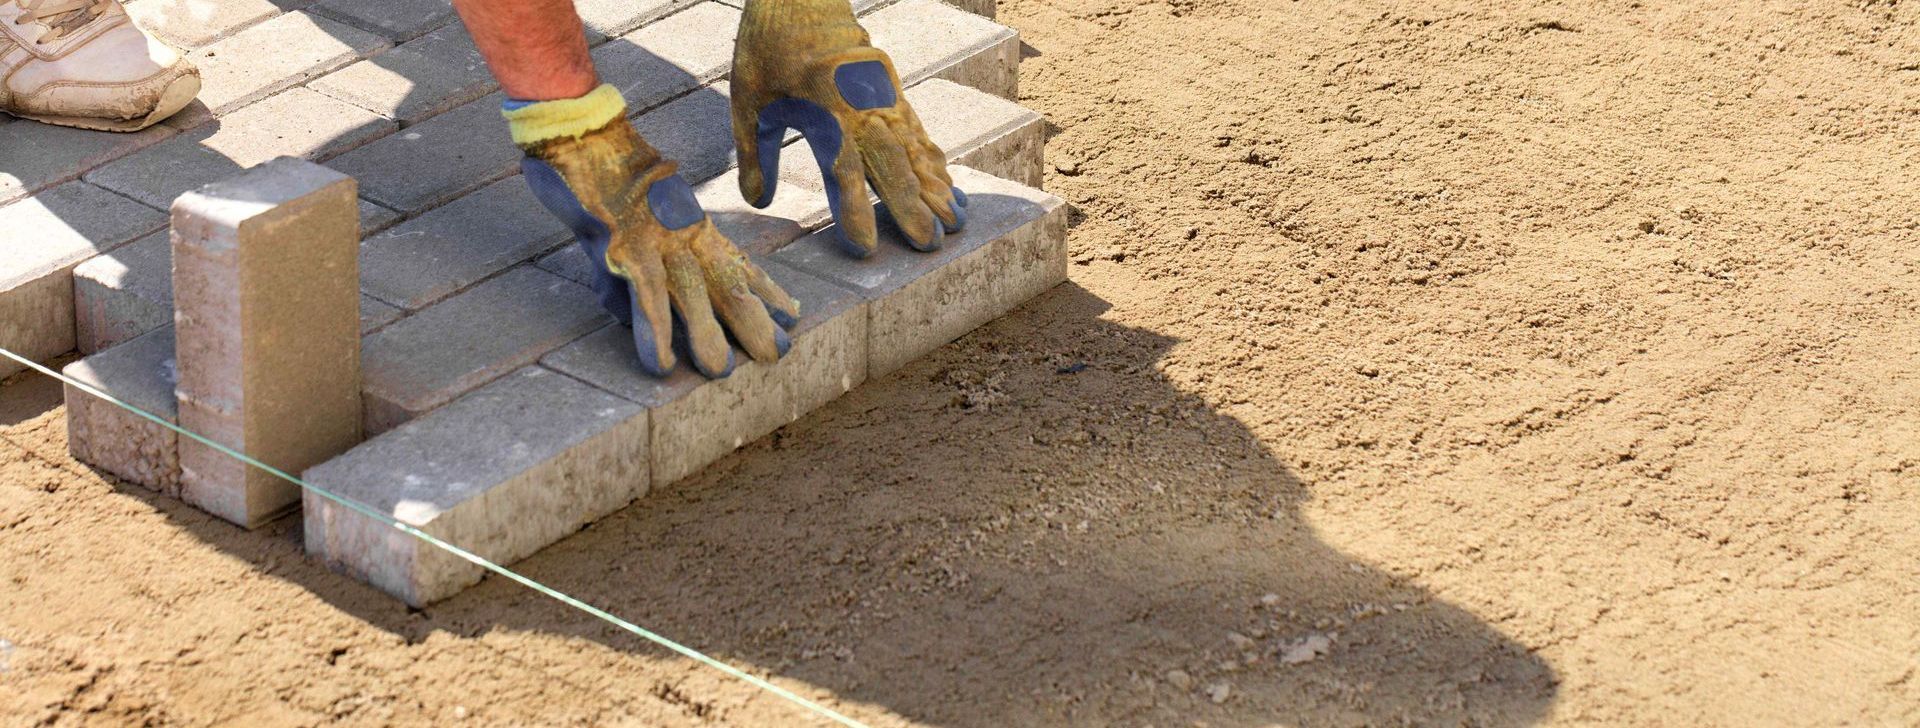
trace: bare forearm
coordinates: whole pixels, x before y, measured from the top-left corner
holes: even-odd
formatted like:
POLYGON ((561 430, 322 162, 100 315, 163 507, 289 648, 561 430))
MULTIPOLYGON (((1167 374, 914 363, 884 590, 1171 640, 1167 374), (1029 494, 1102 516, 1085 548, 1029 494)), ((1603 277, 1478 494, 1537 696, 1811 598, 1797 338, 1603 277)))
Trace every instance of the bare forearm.
POLYGON ((510 98, 527 101, 577 98, 589 92, 599 83, 585 39, 584 29, 571 0, 452 0, 455 7, 500 86, 510 98))

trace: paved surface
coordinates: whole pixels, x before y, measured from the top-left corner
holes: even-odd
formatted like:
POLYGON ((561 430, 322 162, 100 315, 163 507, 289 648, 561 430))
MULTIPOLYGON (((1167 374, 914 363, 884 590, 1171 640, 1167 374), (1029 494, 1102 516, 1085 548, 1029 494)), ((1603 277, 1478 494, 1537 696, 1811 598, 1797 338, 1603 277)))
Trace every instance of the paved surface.
MULTIPOLYGON (((141 0, 136 15, 167 40, 196 44, 209 86, 198 103, 140 143, 121 141, 88 155, 32 155, 34 176, 4 177, 20 195, 0 212, 35 224, 15 229, 75 228, 12 276, 0 304, 64 314, 33 329, 35 355, 101 352, 69 367, 77 373, 119 372, 109 389, 152 388, 173 380, 240 382, 240 362, 179 365, 151 333, 173 321, 181 241, 150 221, 181 195, 281 156, 313 160, 358 179, 360 380, 366 445, 314 473, 326 485, 500 561, 523 557, 646 492, 646 481, 668 484, 997 316, 1065 278, 1064 211, 1059 200, 1017 182, 1039 180, 1043 119, 1015 104, 1020 44, 1008 28, 931 0, 857 3, 877 45, 891 52, 934 141, 949 152, 958 181, 974 195, 970 226, 931 256, 891 244, 867 261, 850 261, 827 244, 828 207, 803 142, 792 138, 775 204, 757 211, 739 201, 728 118, 728 75, 737 7, 689 0, 584 4, 600 68, 628 99, 635 127, 681 166, 722 227, 807 305, 791 354, 775 367, 744 362, 732 378, 711 383, 687 370, 661 381, 636 374, 625 328, 613 324, 583 284, 587 262, 517 177, 519 154, 505 139, 499 95, 464 30, 438 0, 399 3, 323 2, 282 7, 141 0), (533 447, 513 428, 480 425, 509 420, 519 398, 485 403, 498 382, 556 372, 622 406, 574 422, 575 435, 533 447), (632 471, 643 477, 579 508, 539 495, 562 483, 602 483, 632 471), (452 476, 418 442, 453 442, 521 458, 472 458, 452 476), (452 499, 425 516, 381 496, 394 478, 452 499), (614 431, 647 441, 627 463, 598 470, 614 431)), ((257 526, 291 500, 283 487, 226 473, 231 498, 193 498, 214 464, 149 453, 170 443, 107 408, 75 408, 72 451, 81 458, 163 492, 175 492, 242 525, 257 526), (138 429, 135 448, 97 441, 138 429)), ((428 558, 378 524, 322 499, 308 499, 307 546, 326 561, 416 605, 450 596, 480 577, 471 565, 428 558)), ((25 151, 38 134, 68 135, 34 125, 7 124, 0 141, 25 151)), ((236 341, 272 338, 245 334, 237 319, 226 333, 236 341)), ((256 417, 230 406, 231 431, 256 417)))

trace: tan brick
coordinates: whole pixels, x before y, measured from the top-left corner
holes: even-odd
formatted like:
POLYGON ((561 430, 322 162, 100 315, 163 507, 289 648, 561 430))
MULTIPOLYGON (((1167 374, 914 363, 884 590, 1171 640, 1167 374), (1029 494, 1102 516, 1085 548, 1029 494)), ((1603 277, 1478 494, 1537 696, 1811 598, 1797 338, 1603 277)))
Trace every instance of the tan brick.
MULTIPOLYGON (((116 248, 165 224, 165 214, 82 182, 72 182, 0 208, 0 280, 0 346, 35 361, 46 361, 76 347, 72 270, 84 260, 116 248)), ((0 378, 19 371, 24 367, 8 359, 0 361, 0 378)))
MULTIPOLYGON (((648 493, 648 415, 642 408, 559 374, 528 366, 470 393, 439 410, 378 437, 303 474, 311 486, 350 500, 497 563, 512 563, 648 493)), ((305 498, 306 550, 331 566, 417 607, 451 596, 484 576, 483 568, 310 491, 305 498)))
MULTIPOLYGON (((178 198, 172 213, 180 426, 286 472, 298 472, 350 448, 361 436, 359 297, 357 289, 358 201, 353 180, 311 163, 283 157, 178 198)), ((298 487, 200 443, 185 440, 181 445, 182 495, 188 502, 244 527, 257 527, 299 501, 298 487)))
POLYGON ((948 235, 941 250, 926 254, 910 249, 885 225, 878 250, 866 260, 848 257, 826 229, 774 252, 772 258, 861 291, 869 304, 869 374, 876 377, 889 373, 1014 308, 1066 279, 1065 202, 1048 194, 962 167, 951 167, 956 184, 969 192, 968 225, 963 232, 948 235))
POLYGON ((386 39, 306 12, 291 12, 258 24, 190 54, 191 60, 199 67, 204 82, 199 99, 216 116, 223 116, 235 109, 345 65, 388 46, 386 39))
MULTIPOLYGON (((109 472, 119 478, 174 497, 180 493, 180 469, 177 450, 179 435, 172 430, 67 383, 64 387, 69 451, 75 459, 109 472)), ((165 326, 113 348, 65 366, 62 374, 169 423, 178 424, 176 399, 175 342, 172 326, 165 326)))

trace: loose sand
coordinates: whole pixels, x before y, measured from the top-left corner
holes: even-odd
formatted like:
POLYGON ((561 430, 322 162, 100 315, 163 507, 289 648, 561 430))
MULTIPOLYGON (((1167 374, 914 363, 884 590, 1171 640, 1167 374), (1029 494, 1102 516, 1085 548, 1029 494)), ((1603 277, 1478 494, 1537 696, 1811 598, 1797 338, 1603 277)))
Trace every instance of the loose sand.
MULTIPOLYGON (((522 563, 524 572, 880 725, 1781 724, 1920 724, 1920 4, 1890 0, 1758 3, 1007 0, 1002 15, 1029 43, 1022 100, 1053 120, 1048 187, 1075 205, 1071 281, 998 322, 522 563)), ((296 518, 247 534, 68 460, 57 391, 25 378, 0 393, 0 723, 53 724, 791 724, 805 719, 784 703, 499 580, 417 613, 302 558, 296 518)))

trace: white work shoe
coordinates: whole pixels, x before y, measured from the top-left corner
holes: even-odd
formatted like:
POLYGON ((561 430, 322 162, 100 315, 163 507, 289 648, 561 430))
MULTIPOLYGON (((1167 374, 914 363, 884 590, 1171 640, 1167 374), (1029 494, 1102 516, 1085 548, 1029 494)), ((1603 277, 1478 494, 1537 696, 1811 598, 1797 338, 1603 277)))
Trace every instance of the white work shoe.
POLYGON ((104 131, 138 131, 163 120, 189 104, 201 88, 198 70, 175 50, 151 38, 135 26, 116 0, 0 0, 0 112, 48 123, 104 131))

